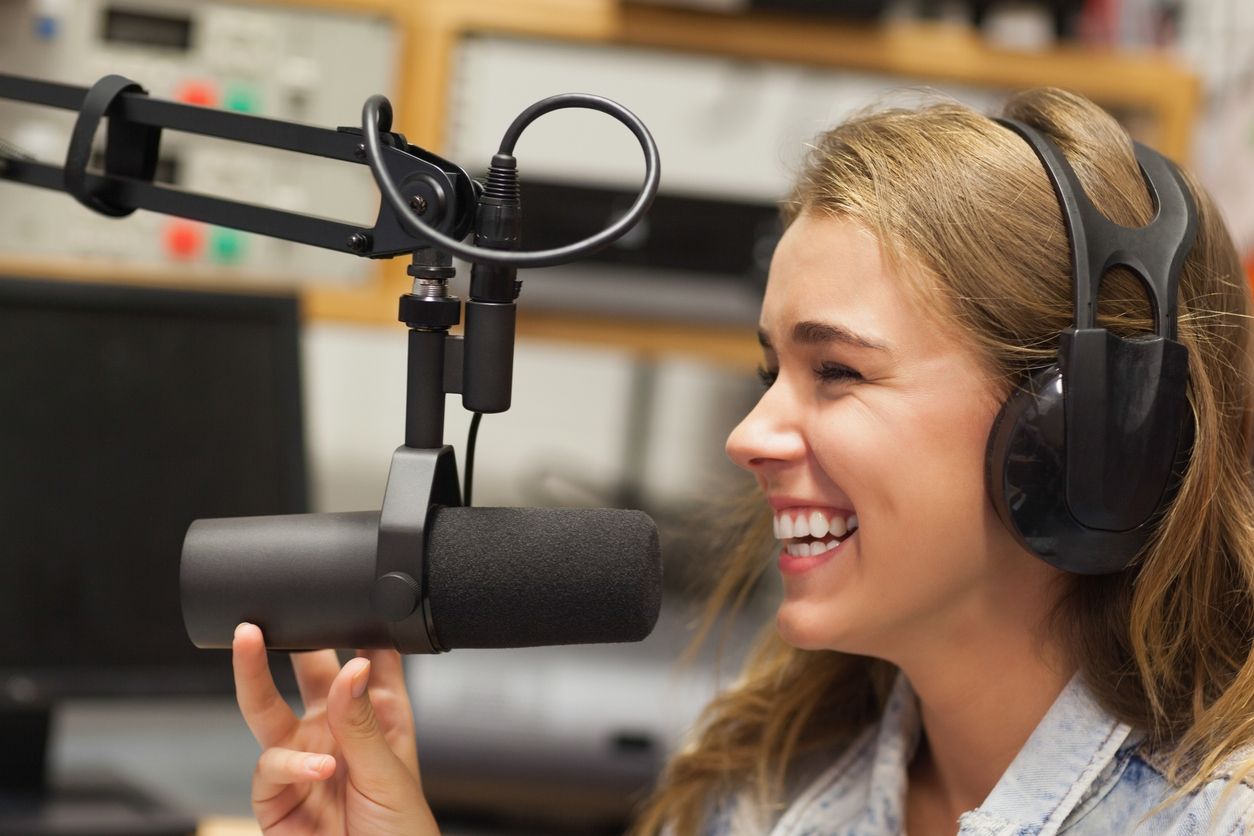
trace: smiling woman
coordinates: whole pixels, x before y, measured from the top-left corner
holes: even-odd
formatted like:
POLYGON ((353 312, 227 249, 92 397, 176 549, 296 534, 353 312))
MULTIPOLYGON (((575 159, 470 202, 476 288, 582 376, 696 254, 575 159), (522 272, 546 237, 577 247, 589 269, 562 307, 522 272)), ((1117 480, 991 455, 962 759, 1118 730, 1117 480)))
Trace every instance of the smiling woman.
MULTIPOLYGON (((1047 836, 1254 833, 1254 493, 1251 486, 1252 372, 1248 290, 1230 238, 1209 196, 1154 152, 1132 144, 1115 120, 1085 99, 1047 88, 1014 97, 1000 123, 952 103, 865 115, 821 136, 786 208, 788 228, 775 253, 761 313, 763 397, 726 442, 729 455, 756 478, 763 500, 712 594, 710 614, 734 608, 764 571, 780 572, 784 597, 736 686, 717 697, 641 812, 636 836, 672 835, 1047 836)), ((259 628, 244 624, 235 632, 234 663, 240 708, 263 749, 254 778, 254 811, 268 834, 349 833, 433 835, 439 832, 422 790, 410 705, 399 654, 375 650, 341 667, 331 650, 294 657, 305 713, 298 717, 274 688, 259 628)))
MULTIPOLYGON (((760 318, 764 395, 727 441, 728 455, 755 476, 766 502, 743 549, 732 557, 711 602, 711 616, 728 607, 766 569, 764 542, 773 533, 784 592, 777 614, 736 686, 713 702, 686 748, 675 757, 637 824, 637 834, 979 834, 1244 833, 1254 799, 1249 777, 1254 729, 1254 500, 1250 490, 1251 370, 1248 294, 1232 243, 1209 197, 1185 174, 1190 230, 1167 242, 1178 257, 1157 281, 1178 282, 1178 340, 1188 352, 1187 422, 1175 421, 1165 450, 1143 449, 1140 458, 1166 455, 1172 481, 1160 490, 1152 518, 1128 531, 1095 531, 1090 538, 1135 537, 1135 556, 1110 573, 1096 565, 1066 572, 1069 545, 1046 548, 997 508, 993 432, 1008 396, 1034 391, 1031 408, 1047 409, 1036 382, 1063 350, 1064 382, 1081 364, 1060 336, 1077 321, 1070 243, 1086 238, 1065 226, 1059 196, 1026 135, 956 104, 859 116, 820 137, 784 211, 789 226, 775 253, 760 318)), ((1077 186, 1106 219, 1135 228, 1174 211, 1168 182, 1139 171, 1132 142, 1111 117, 1084 99, 1055 90, 1035 90, 1011 99, 1004 114, 1051 140, 1074 170, 1077 186)), ((1161 299, 1151 304, 1133 271, 1117 266, 1101 282, 1095 327, 1108 329, 1112 354, 1153 343, 1154 317, 1175 314, 1161 299)), ((1074 404, 1077 414, 1125 415, 1146 393, 1074 404)), ((1101 465, 1124 440, 1110 434, 1085 453, 1101 465)), ((1109 393, 1133 367, 1115 365, 1104 379, 1109 393)), ((1034 496, 1008 494, 1009 514, 1034 496)))

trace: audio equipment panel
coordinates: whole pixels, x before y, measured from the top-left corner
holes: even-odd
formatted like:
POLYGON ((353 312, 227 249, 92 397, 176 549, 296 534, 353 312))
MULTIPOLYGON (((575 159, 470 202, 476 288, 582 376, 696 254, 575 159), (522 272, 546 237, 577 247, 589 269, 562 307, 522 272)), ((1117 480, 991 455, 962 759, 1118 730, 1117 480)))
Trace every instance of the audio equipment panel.
MULTIPOLYGON (((504 114, 576 84, 622 102, 645 118, 666 155, 660 192, 646 222, 583 264, 544 271, 543 281, 530 282, 527 303, 533 310, 756 326, 766 272, 780 232, 778 203, 786 194, 810 138, 861 108, 883 102, 910 104, 927 97, 952 97, 988 113, 996 108, 1003 91, 955 84, 922 88, 917 80, 891 75, 626 45, 609 45, 482 34, 463 37, 458 45, 446 122, 447 152, 452 159, 480 159, 490 154, 504 114)), ((566 113, 537 122, 527 138, 526 165, 519 174, 529 207, 523 218, 524 246, 550 246, 577 238, 619 216, 640 180, 640 164, 631 154, 631 141, 598 113, 566 113)))
MULTIPOLYGON (((85 86, 108 74, 119 74, 138 82, 154 97, 309 124, 354 126, 360 123, 361 102, 372 93, 393 94, 400 42, 395 24, 383 15, 345 11, 178 0, 12 0, 0 3, 0 71, 85 86)), ((181 273, 358 283, 373 275, 373 262, 352 255, 334 253, 141 210, 122 222, 83 211, 68 195, 0 182, 0 255, 81 258, 126 267, 177 267, 181 273)), ((366 167, 226 141, 165 131, 156 180, 194 191, 240 201, 368 225, 378 210, 377 191, 366 167)), ((25 153, 44 163, 63 161, 75 113, 0 102, 0 137, 11 146, 9 153, 25 153)), ((96 154, 104 143, 101 129, 96 154)))
MULTIPOLYGON (((498 35, 464 36, 459 44, 446 126, 446 152, 452 159, 485 159, 501 129, 501 113, 511 113, 534 99, 575 87, 592 90, 625 104, 647 121, 667 159, 661 192, 773 204, 785 194, 807 142, 857 109, 879 103, 911 104, 929 96, 954 98, 988 113, 1005 97, 1002 90, 876 73, 623 45, 589 44, 498 35)), ((640 179, 640 164, 632 154, 634 145, 609 121, 595 114, 575 113, 550 117, 536 125, 528 138, 526 177, 634 190, 640 179)))

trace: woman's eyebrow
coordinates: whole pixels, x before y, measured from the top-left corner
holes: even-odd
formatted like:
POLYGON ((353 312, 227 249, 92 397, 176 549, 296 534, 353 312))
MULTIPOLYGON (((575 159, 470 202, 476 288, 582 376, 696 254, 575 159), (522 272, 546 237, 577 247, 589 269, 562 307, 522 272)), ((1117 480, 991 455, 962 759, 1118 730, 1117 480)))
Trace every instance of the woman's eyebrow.
MULTIPOLYGON (((832 342, 840 343, 855 347, 881 351, 891 354, 891 350, 885 345, 858 334, 842 326, 831 323, 807 320, 796 323, 792 330, 792 341, 804 345, 820 345, 832 342)), ((764 348, 769 349, 773 347, 764 329, 758 329, 758 343, 764 348)))

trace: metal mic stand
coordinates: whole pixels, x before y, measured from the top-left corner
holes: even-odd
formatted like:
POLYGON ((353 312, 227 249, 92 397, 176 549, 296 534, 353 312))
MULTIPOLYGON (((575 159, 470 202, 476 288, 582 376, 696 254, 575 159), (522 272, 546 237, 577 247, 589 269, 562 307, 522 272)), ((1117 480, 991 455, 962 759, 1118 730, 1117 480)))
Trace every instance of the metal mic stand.
MULTIPOLYGON (((460 166, 411 144, 391 130, 392 108, 384 96, 371 96, 363 106, 361 127, 333 130, 151 99, 139 84, 115 74, 84 88, 0 74, 0 98, 73 110, 78 112, 63 168, 42 163, 0 144, 0 178, 66 192, 95 212, 120 218, 140 208, 372 258, 410 254, 413 289, 401 297, 397 317, 409 327, 405 443, 395 451, 379 520, 373 575, 361 576, 361 554, 323 555, 335 581, 294 578, 284 564, 258 568, 248 560, 258 537, 293 543, 309 520, 298 516, 243 520, 215 542, 214 565, 193 568, 222 583, 202 587, 237 590, 241 602, 268 589, 325 603, 322 614, 349 625, 357 647, 391 646, 409 654, 441 651, 427 596, 424 536, 433 508, 462 504, 453 451, 443 443, 444 395, 460 393, 465 407, 479 414, 506 411, 510 406, 518 267, 566 264, 609 244, 632 228, 648 210, 661 178, 656 145, 641 120, 614 101, 585 94, 558 95, 529 106, 508 126, 484 184, 474 180, 460 166), (582 241, 546 251, 518 252, 521 213, 514 146, 524 129, 539 116, 564 107, 603 111, 628 127, 639 141, 645 157, 645 180, 634 204, 614 224, 582 241), (375 224, 370 228, 172 189, 153 182, 161 133, 165 128, 367 165, 383 196, 375 224), (461 301, 447 293, 453 255, 473 263, 464 337, 449 334, 460 319, 461 301), (109 116, 103 174, 87 172, 93 138, 105 116, 109 116), (475 246, 461 242, 473 229, 475 246)), ((194 644, 219 647, 239 620, 251 620, 243 603, 232 606, 188 594, 187 541, 184 546, 184 617, 194 644)), ((306 649, 319 644, 316 628, 291 615, 263 624, 271 649, 306 649)), ((333 524, 367 531, 367 515, 333 524)))

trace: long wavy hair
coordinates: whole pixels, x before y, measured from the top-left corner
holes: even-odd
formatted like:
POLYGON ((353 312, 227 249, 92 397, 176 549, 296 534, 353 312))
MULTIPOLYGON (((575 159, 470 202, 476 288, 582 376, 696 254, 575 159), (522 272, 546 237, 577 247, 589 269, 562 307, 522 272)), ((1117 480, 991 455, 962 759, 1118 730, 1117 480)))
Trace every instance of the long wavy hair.
MULTIPOLYGON (((1249 293, 1234 245, 1212 200, 1186 172, 1199 212, 1198 238, 1183 268, 1179 293, 1179 339, 1190 351, 1189 401, 1196 424, 1196 441, 1181 487, 1153 537, 1129 569, 1107 576, 1070 576, 1051 620, 1052 629, 1107 711, 1145 733, 1180 796, 1222 771, 1246 775, 1254 766, 1237 751, 1254 739, 1254 510, 1250 471, 1251 371, 1249 293)), ((783 211, 787 223, 802 213, 819 213, 859 222, 875 234, 896 270, 959 330, 1009 391, 1056 358, 1058 335, 1072 320, 1069 249, 1059 206, 1041 163, 1023 139, 966 106, 946 101, 914 109, 890 109, 858 115, 817 138, 783 211)), ((785 645, 768 624, 736 683, 707 707, 686 745, 673 757, 631 831, 638 836, 698 834, 719 800, 747 792, 766 809, 781 807, 790 765, 807 752, 840 748, 879 717, 896 671, 888 662, 831 651, 806 651, 785 645)), ((1127 134, 1109 114, 1082 97, 1046 87, 1021 93, 1007 102, 1002 114, 1026 122, 1052 138, 1069 160, 1096 207, 1114 222, 1139 227, 1154 211, 1127 134)), ((710 595, 705 625, 737 606, 769 562, 769 518, 762 502, 710 595)), ((1098 324, 1122 334, 1152 330, 1149 304, 1138 281, 1125 271, 1111 271, 1101 285, 1098 324)))

